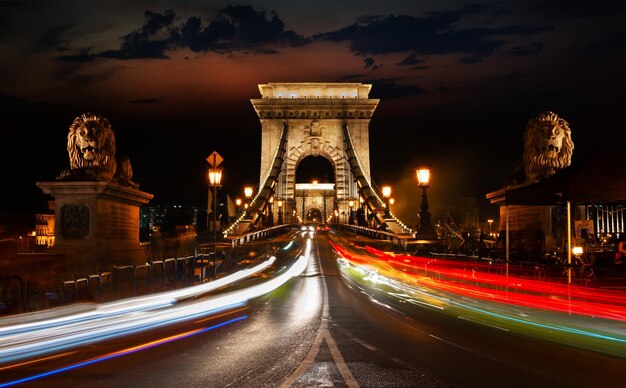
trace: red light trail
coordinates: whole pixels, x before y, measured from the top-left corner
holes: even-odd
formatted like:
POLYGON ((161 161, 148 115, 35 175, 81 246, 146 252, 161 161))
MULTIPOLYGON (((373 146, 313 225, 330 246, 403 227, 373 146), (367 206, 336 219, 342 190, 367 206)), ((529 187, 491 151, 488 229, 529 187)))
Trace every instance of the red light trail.
POLYGON ((375 269, 379 273, 411 284, 427 286, 461 296, 537 309, 548 310, 621 321, 626 321, 626 295, 622 292, 592 289, 545 281, 530 280, 522 278, 485 273, 477 270, 487 265, 483 263, 471 263, 472 269, 467 269, 469 263, 460 261, 436 259, 384 252, 367 246, 359 252, 331 241, 333 248, 342 256, 349 261, 375 269))

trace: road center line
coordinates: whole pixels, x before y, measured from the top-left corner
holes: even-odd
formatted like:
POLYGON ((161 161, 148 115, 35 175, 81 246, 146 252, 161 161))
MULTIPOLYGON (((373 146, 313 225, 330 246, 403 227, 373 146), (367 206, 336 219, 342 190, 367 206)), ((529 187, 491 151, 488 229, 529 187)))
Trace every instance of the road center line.
POLYGON ((358 388, 359 384, 351 373, 337 345, 328 329, 328 321, 330 320, 327 283, 326 283, 319 252, 319 247, 315 239, 316 249, 316 255, 323 285, 324 297, 321 323, 316 337, 309 352, 302 362, 292 375, 279 386, 283 388, 289 387, 296 382, 313 363, 318 354, 323 340, 325 340, 330 351, 332 357, 341 375, 348 387, 358 388))

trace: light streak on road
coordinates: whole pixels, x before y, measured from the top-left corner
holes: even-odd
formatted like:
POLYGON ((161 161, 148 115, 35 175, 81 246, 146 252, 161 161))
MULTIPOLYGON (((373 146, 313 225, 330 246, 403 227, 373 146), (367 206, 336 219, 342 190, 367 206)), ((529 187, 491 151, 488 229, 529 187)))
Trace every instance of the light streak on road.
POLYGON ((340 242, 331 240, 332 247, 341 257, 336 260, 344 276, 352 280, 362 288, 382 292, 395 300, 440 311, 455 317, 504 330, 508 330, 611 354, 626 358, 626 332, 624 325, 626 318, 626 293, 621 292, 589 289, 560 284, 478 272, 467 268, 469 263, 385 253, 372 248, 362 249, 354 248, 340 242))
POLYGON ((72 352, 67 352, 53 355, 53 356, 44 357, 37 359, 19 363, 10 365, 4 367, 0 367, 0 372, 3 371, 16 368, 23 367, 25 366, 34 364, 68 356, 77 352, 78 351, 70 351, 72 352))
POLYGON ((216 329, 242 320, 248 317, 244 315, 212 326, 201 329, 197 329, 176 335, 167 337, 118 351, 67 366, 31 376, 3 383, 0 383, 0 388, 7 387, 32 381, 73 370, 82 367, 134 353, 161 345, 216 329))
MULTIPOLYGON (((209 289, 214 289, 229 283, 220 279, 217 285, 201 287, 201 291, 181 290, 108 305, 104 314, 101 309, 89 315, 85 313, 74 316, 67 316, 39 322, 3 327, 0 338, 0 360, 5 363, 63 351, 80 346, 124 336, 167 325, 206 317, 226 310, 243 306, 250 300, 269 293, 283 285, 293 277, 300 275, 306 268, 311 248, 311 240, 307 239, 305 255, 301 256, 290 266, 281 267, 270 280, 242 289, 199 299, 189 299, 193 295, 201 295, 209 289), (119 306, 117 310, 112 305, 119 306)), ((261 270, 255 266, 256 271, 252 270, 244 272, 249 276, 261 270)), ((273 263, 273 259, 263 264, 267 267, 273 263)))
POLYGON ((405 255, 397 255, 377 250, 371 247, 365 246, 367 252, 395 266, 410 269, 427 271, 434 270, 449 278, 464 279, 497 287, 502 287, 508 290, 517 290, 527 293, 535 293, 548 294, 558 297, 574 297, 583 299, 588 302, 609 303, 616 305, 626 307, 626 301, 624 293, 620 291, 599 290, 565 284, 527 279, 510 276, 495 275, 478 271, 482 268, 489 268, 493 270, 493 266, 472 262, 471 266, 475 271, 467 271, 468 263, 463 261, 435 259, 405 255))

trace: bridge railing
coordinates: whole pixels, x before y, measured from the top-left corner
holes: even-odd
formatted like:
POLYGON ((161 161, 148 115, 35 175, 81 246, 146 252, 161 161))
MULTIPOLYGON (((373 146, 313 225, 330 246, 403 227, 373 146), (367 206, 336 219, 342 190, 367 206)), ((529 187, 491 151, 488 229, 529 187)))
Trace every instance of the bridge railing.
POLYGON ((241 235, 231 235, 226 237, 227 240, 231 240, 232 247, 240 246, 251 241, 260 240, 270 237, 276 236, 277 234, 281 233, 286 230, 290 229, 293 225, 287 224, 280 225, 252 231, 241 235))
POLYGON ((339 227, 340 229, 349 230, 354 233, 365 236, 388 241, 405 251, 408 249, 409 241, 413 239, 413 236, 410 234, 397 234, 390 232, 370 228, 361 226, 345 224, 341 224, 339 227))

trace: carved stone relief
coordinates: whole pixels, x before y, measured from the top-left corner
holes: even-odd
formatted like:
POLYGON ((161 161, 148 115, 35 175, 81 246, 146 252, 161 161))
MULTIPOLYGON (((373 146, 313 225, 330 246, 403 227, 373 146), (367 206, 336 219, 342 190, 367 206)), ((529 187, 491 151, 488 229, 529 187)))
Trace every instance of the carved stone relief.
POLYGON ((326 132, 326 127, 320 125, 319 120, 312 120, 310 125, 305 125, 305 131, 304 129, 305 139, 305 143, 307 143, 309 150, 313 151, 313 155, 318 155, 319 153, 322 138, 326 132))
POLYGON ((84 239, 90 234, 90 208, 82 203, 81 205, 64 205, 61 209, 61 236, 67 239, 84 239))

